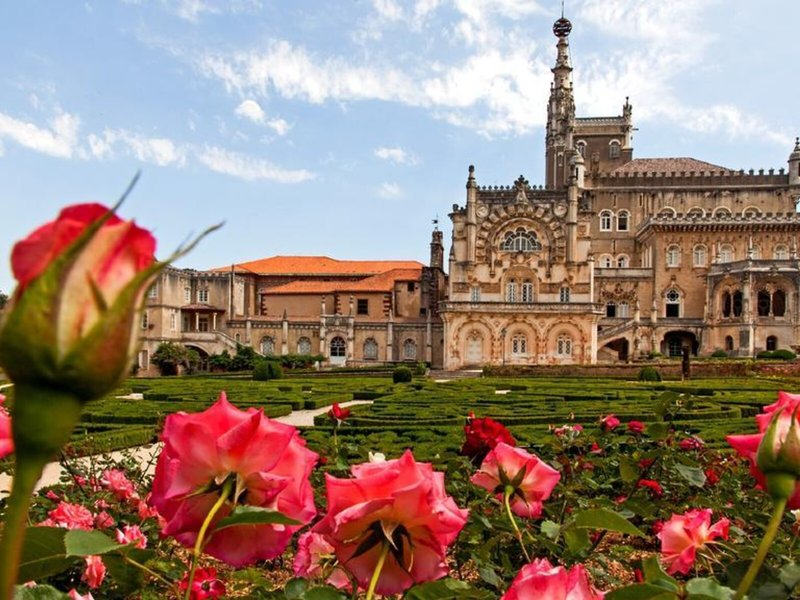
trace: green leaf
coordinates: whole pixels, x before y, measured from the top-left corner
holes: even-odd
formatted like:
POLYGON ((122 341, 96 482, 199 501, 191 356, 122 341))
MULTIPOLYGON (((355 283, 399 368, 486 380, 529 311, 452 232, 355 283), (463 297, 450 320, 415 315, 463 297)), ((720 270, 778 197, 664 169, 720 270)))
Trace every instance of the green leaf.
POLYGON ((792 563, 783 566, 780 570, 779 576, 780 580, 786 587, 790 591, 794 589, 800 582, 800 566, 796 564, 792 563))
POLYGON ((241 525, 256 525, 273 524, 296 525, 302 524, 300 522, 290 518, 279 512, 255 506, 238 505, 232 513, 218 522, 214 530, 215 532, 229 527, 241 525))
POLYGON ((284 594, 287 600, 301 600, 307 590, 308 582, 306 579, 298 578, 293 578, 288 581, 284 587, 284 594))
POLYGON ((636 536, 644 537, 644 533, 622 516, 613 511, 605 509, 590 509, 576 514, 574 518, 574 525, 579 528, 597 529, 601 529, 623 533, 636 536))
POLYGON ((571 527, 567 527, 562 530, 567 546, 572 553, 578 554, 589 547, 590 543, 588 531, 583 528, 571 527))
POLYGON ((347 600, 347 597, 336 589, 329 586, 323 586, 321 587, 315 587, 310 589, 303 594, 302 600, 347 600))
POLYGON ((25 537, 22 549, 20 567, 17 582, 22 583, 33 580, 40 580, 64 571, 73 565, 75 561, 66 557, 64 541, 66 530, 61 528, 43 527, 31 527, 26 529, 25 537))
POLYGON ((478 572, 482 580, 488 584, 498 589, 503 588, 503 581, 497 574, 491 565, 483 564, 478 567, 478 572))
POLYGON ((102 555, 112 551, 125 547, 98 530, 94 530, 89 531, 74 529, 67 531, 64 541, 67 556, 74 556, 83 557, 93 555, 102 555))
POLYGON ((697 487, 703 487, 706 482, 706 476, 702 469, 688 466, 678 463, 674 465, 676 471, 690 484, 697 487))
POLYGON ((669 424, 662 422, 657 422, 648 425, 647 433, 652 439, 657 441, 665 439, 669 433, 669 424))
POLYGON ((121 593, 126 596, 142 589, 145 583, 145 573, 142 568, 131 563, 126 557, 142 566, 157 555, 153 550, 146 550, 134 548, 130 548, 122 554, 112 554, 103 556, 103 561, 111 577, 117 585, 121 593))
POLYGON ((446 600, 473 599, 490 599, 494 595, 484 590, 478 590, 464 582, 448 578, 440 580, 426 583, 414 586, 402 597, 406 600, 446 600))
POLYGON ((715 580, 711 578, 695 578, 686 583, 685 589, 689 594, 688 598, 691 600, 728 600, 733 597, 734 590, 723 586, 715 580))
POLYGON ((68 595, 48 585, 37 585, 36 587, 28 588, 20 586, 16 586, 14 592, 13 600, 68 600, 68 595))
POLYGON ((657 585, 668 590, 677 592, 680 588, 677 580, 666 573, 663 569, 657 556, 651 556, 642 560, 642 570, 646 582, 657 585))
POLYGON ((636 460, 626 457, 620 458, 619 464, 620 478, 626 483, 631 483, 635 481, 639 478, 639 468, 636 460))
POLYGON ((541 531, 548 539, 555 540, 559 537, 561 528, 559 524, 554 522, 550 520, 544 520, 541 525, 541 531))
POLYGON ((661 587, 654 585, 645 583, 643 584, 637 584, 617 589, 605 595, 605 600, 678 600, 679 596, 674 592, 668 591, 661 587))

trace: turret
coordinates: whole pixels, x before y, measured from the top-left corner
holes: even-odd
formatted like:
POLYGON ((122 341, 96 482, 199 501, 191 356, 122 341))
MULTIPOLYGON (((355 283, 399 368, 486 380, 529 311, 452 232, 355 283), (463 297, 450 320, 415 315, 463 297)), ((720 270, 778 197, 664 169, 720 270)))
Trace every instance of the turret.
POLYGON ((477 230, 476 210, 477 198, 477 185, 474 175, 475 167, 471 164, 468 170, 469 174, 466 186, 467 191, 466 212, 466 222, 467 262, 472 266, 475 261, 475 245, 477 230))
POLYGON ((796 138, 795 146, 793 151, 790 155, 788 160, 789 178, 789 185, 794 186, 800 186, 800 138, 796 138))
POLYGON ((432 233, 432 238, 430 246, 430 261, 429 266, 434 269, 443 270, 444 253, 443 236, 443 232, 436 228, 432 233))
POLYGON ((548 106, 548 117, 546 129, 546 188, 551 189, 565 189, 569 176, 569 160, 573 145, 572 135, 575 119, 575 106, 572 89, 572 70, 570 58, 568 38, 572 28, 570 21, 562 16, 553 26, 554 35, 558 38, 556 63, 552 70, 554 76, 548 106))

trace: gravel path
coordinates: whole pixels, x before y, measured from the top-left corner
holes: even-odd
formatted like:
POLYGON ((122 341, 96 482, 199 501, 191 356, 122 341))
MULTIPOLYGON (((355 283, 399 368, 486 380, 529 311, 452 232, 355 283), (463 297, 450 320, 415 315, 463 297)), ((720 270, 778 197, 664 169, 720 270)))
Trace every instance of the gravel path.
MULTIPOLYGON (((156 459, 160 450, 161 444, 152 444, 121 451, 115 451, 109 454, 116 462, 127 456, 133 456, 142 465, 146 465, 149 473, 154 472, 156 459)), ((314 426, 314 417, 328 412, 331 408, 327 406, 319 409, 294 411, 288 415, 273 420, 295 426, 314 426)), ((59 462, 53 462, 46 465, 41 478, 37 484, 35 490, 58 483, 61 475, 64 470, 59 462)), ((12 477, 5 473, 0 473, 0 498, 5 497, 11 488, 12 477)), ((372 403, 372 400, 358 400, 341 403, 340 406, 347 407, 372 403)), ((88 463, 97 457, 84 457, 78 460, 88 463)))

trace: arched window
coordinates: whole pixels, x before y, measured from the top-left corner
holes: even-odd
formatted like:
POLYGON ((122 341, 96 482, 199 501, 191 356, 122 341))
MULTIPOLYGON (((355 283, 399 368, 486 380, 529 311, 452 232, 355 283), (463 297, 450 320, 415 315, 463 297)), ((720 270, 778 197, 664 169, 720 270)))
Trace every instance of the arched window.
POLYGON ((234 339, 236 343, 240 343, 241 339, 241 335, 240 333, 236 333, 234 336, 234 339))
POLYGON ((615 159, 620 157, 620 150, 621 148, 619 140, 612 140, 609 145, 609 159, 615 159))
POLYGON ((770 293, 765 290, 760 290, 757 294, 757 310, 758 316, 768 316, 770 313, 770 306, 771 302, 770 293))
POLYGON ((515 279, 512 279, 506 282, 506 302, 517 302, 517 283, 515 279))
POLYGON ((694 247, 693 252, 693 266, 698 267, 702 267, 706 266, 706 260, 707 250, 705 246, 701 244, 699 244, 694 247))
POLYGON ((620 302, 617 307, 617 316, 621 318, 629 318, 629 304, 626 302, 620 302))
POLYGON ((754 260, 760 260, 761 258, 761 250, 760 246, 756 245, 753 245, 749 250, 748 255, 749 253, 750 258, 754 260))
POLYGON ((605 316, 608 317, 612 318, 617 316, 616 308, 617 308, 615 303, 613 301, 609 301, 606 305, 606 311, 605 316))
POLYGON ((363 356, 365 360, 376 360, 378 357, 378 344, 374 338, 368 338, 364 341, 363 348, 363 356))
POLYGON ((505 251, 518 252, 533 252, 541 250, 541 244, 538 240, 535 233, 531 231, 527 231, 523 228, 519 228, 514 231, 506 233, 501 249, 505 251))
POLYGON ((613 216, 613 212, 609 210, 604 210, 599 213, 600 225, 600 231, 612 231, 613 216))
POLYGON ((626 210, 620 210, 617 215, 617 230, 623 232, 629 231, 629 212, 626 210))
POLYGON ((666 253, 666 267, 676 267, 680 266, 681 251, 678 245, 673 244, 668 247, 666 253))
POLYGON ((511 349, 512 355, 527 355, 527 337, 523 334, 517 333, 512 336, 511 341, 511 349))
POLYGON ((527 303, 533 302, 533 284, 529 279, 525 279, 522 283, 521 288, 521 301, 527 303))
POLYGON ((719 247, 718 263, 728 263, 734 261, 734 251, 733 247, 729 244, 724 244, 719 247))
POLYGON ((761 210, 756 207, 751 207, 746 208, 743 212, 743 217, 748 218, 752 218, 761 216, 761 210))
POLYGON ((733 317, 741 317, 743 309, 743 295, 742 291, 738 290, 733 293, 732 299, 733 301, 733 317))
POLYGON ((629 259, 627 255, 619 255, 617 258, 617 265, 615 265, 619 268, 627 268, 629 265, 629 259))
POLYGON ((673 218, 677 216, 677 212, 674 208, 670 207, 664 207, 659 211, 657 216, 663 218, 673 218))
POLYGON ((722 313, 723 317, 728 317, 732 316, 732 297, 730 291, 725 291, 722 295, 722 313))
POLYGON ((789 253, 788 248, 785 244, 780 244, 775 246, 773 255, 774 259, 779 260, 785 260, 789 259, 789 253))
POLYGON ((572 356, 572 351, 573 345, 572 338, 566 334, 562 334, 557 338, 556 345, 556 355, 561 358, 570 357, 572 356))
POLYGON ((559 296, 560 302, 565 303, 571 302, 570 301, 570 288, 565 286, 560 288, 560 292, 559 296))
POLYGON ((766 350, 769 351, 773 351, 777 350, 777 337, 775 336, 768 336, 766 339, 766 350))
POLYGON ((298 354, 303 355, 307 355, 311 354, 311 340, 307 337, 304 336, 299 338, 297 342, 297 350, 298 354))
POLYGON ((341 336, 337 336, 332 338, 330 344, 330 356, 333 357, 341 358, 346 356, 346 342, 341 336))
POLYGON ((268 336, 262 338, 260 346, 261 352, 262 355, 269 356, 274 354, 275 342, 273 338, 268 336))
POLYGON ((609 255, 604 255, 600 257, 600 261, 599 262, 600 268, 612 268, 613 266, 613 260, 611 256, 609 255))
POLYGON ((734 341, 733 337, 729 335, 725 337, 725 350, 729 352, 734 350, 734 341))
POLYGON ((672 288, 667 291, 665 295, 665 317, 672 318, 680 317, 681 299, 680 293, 676 289, 672 288))
POLYGON ((773 316, 778 317, 784 317, 786 310, 786 297, 785 293, 782 289, 778 289, 773 292, 772 299, 772 312, 773 316))
POLYGON ((715 218, 727 218, 731 217, 731 210, 726 207, 718 207, 713 211, 712 216, 715 218))
POLYGON ((416 360, 417 356, 417 349, 416 342, 412 339, 406 339, 403 343, 403 356, 405 360, 416 360))

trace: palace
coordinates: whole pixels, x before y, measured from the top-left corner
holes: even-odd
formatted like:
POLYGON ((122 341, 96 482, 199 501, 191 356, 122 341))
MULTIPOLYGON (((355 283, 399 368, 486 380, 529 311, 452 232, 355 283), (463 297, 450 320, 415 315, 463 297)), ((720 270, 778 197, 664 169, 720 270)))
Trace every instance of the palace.
POLYGON ((429 266, 413 261, 340 261, 325 257, 274 257, 204 272, 168 269, 149 293, 142 323, 144 344, 139 363, 144 369, 160 341, 176 341, 208 355, 246 343, 263 354, 322 354, 330 365, 421 360, 449 370, 492 364, 548 364, 627 360, 655 352, 676 356, 687 346, 696 355, 722 350, 736 356, 751 356, 763 349, 797 348, 800 344, 800 218, 795 209, 800 196, 800 140, 789 155, 788 168, 743 172, 689 158, 633 158, 633 108, 626 98, 620 116, 576 117, 569 43, 571 23, 562 17, 553 27, 558 46, 547 110, 545 184, 532 186, 522 175, 510 186, 479 186, 475 167, 469 166, 465 205, 452 207, 453 232, 446 275, 442 231, 433 231, 429 266))

